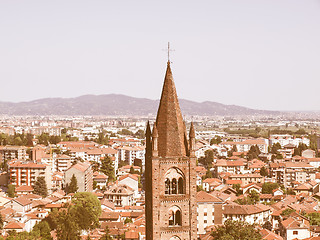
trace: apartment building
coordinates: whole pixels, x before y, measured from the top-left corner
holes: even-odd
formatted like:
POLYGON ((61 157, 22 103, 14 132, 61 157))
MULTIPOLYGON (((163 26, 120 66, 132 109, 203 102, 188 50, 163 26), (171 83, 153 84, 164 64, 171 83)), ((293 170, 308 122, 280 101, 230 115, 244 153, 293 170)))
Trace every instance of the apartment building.
POLYGON ((275 135, 271 135, 269 139, 269 145, 271 146, 276 143, 278 143, 283 147, 286 145, 291 144, 295 146, 296 148, 301 143, 306 144, 308 147, 310 144, 310 139, 309 139, 305 137, 298 138, 288 134, 277 134, 275 135))
POLYGON ((55 155, 54 160, 54 171, 63 172, 64 172, 69 168, 72 166, 72 160, 70 156, 63 154, 58 154, 60 155, 55 155))
POLYGON ((141 146, 133 146, 135 147, 127 146, 122 146, 117 148, 119 155, 119 160, 127 162, 130 165, 134 165, 134 160, 137 158, 142 160, 142 164, 144 167, 145 151, 145 147, 141 146))
POLYGON ((108 156, 113 160, 114 167, 116 172, 118 168, 119 158, 118 154, 118 150, 116 150, 112 148, 97 144, 97 143, 89 141, 79 141, 77 142, 61 142, 57 144, 62 150, 64 152, 69 152, 72 160, 79 158, 85 161, 89 161, 100 162, 101 158, 108 156))
POLYGON ((239 142, 230 141, 224 142, 222 142, 218 145, 228 148, 229 150, 233 148, 233 146, 236 146, 237 150, 237 152, 245 152, 249 151, 251 147, 257 145, 262 153, 267 153, 269 144, 267 139, 260 138, 258 139, 249 139, 239 142))
POLYGON ((14 160, 12 159, 26 160, 27 158, 27 154, 26 152, 27 148, 23 146, 0 146, 0 162, 14 160))
POLYGON ((76 176, 78 188, 78 192, 92 192, 93 188, 93 172, 91 166, 89 162, 78 162, 78 163, 72 166, 68 169, 65 172, 64 178, 65 180, 65 184, 70 184, 71 179, 74 174, 76 176))
POLYGON ((62 128, 55 126, 48 126, 46 127, 35 127, 31 128, 29 132, 34 135, 40 135, 44 133, 46 133, 50 135, 56 136, 60 136, 61 134, 61 130, 62 128))
POLYGON ((238 174, 243 173, 245 168, 245 164, 243 160, 232 160, 218 159, 214 165, 215 173, 218 174, 222 172, 226 172, 234 174, 238 174))
POLYGON ((205 234, 206 232, 206 228, 213 225, 222 224, 222 207, 223 201, 220 199, 210 194, 203 191, 201 191, 197 193, 197 227, 198 234, 205 234))
POLYGON ((300 183, 304 183, 310 181, 315 180, 316 176, 316 172, 314 167, 308 163, 306 162, 281 162, 279 163, 270 163, 270 171, 272 178, 276 180, 279 184, 283 184, 286 187, 295 187, 295 182, 300 183))
POLYGON ((20 186, 24 185, 29 186, 33 186, 35 181, 38 179, 36 178, 41 176, 44 177, 47 185, 47 189, 50 190, 52 187, 52 170, 50 166, 46 164, 41 163, 37 163, 29 161, 11 160, 8 164, 9 179, 9 183, 16 186, 20 186))
POLYGON ((230 175, 229 178, 231 180, 241 180, 243 185, 247 185, 251 183, 259 183, 263 184, 264 182, 264 177, 259 174, 233 174, 235 175, 230 175))

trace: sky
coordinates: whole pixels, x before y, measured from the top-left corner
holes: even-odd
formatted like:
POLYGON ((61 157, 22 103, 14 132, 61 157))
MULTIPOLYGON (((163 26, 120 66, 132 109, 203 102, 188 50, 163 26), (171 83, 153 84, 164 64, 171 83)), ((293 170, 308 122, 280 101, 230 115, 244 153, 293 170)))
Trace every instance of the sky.
POLYGON ((125 0, 57 0, 53 1, 45 0, 12 1, 0 0, 0 101, 20 102, 50 97, 75 97, 88 94, 107 94, 114 93, 152 99, 159 99, 165 73, 167 57, 167 41, 175 51, 171 52, 172 69, 179 97, 199 102, 210 101, 268 110, 320 110, 320 0, 192 0, 163 0, 159 1, 125 0))

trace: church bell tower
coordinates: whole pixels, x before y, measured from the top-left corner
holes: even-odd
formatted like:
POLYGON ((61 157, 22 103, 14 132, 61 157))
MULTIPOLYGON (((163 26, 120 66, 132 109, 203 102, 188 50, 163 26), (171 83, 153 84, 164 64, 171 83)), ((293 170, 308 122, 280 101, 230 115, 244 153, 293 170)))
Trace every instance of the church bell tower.
POLYGON ((152 131, 148 121, 146 133, 146 157, 145 161, 146 205, 146 240, 197 240, 197 216, 196 193, 196 175, 195 170, 196 166, 195 147, 195 131, 192 123, 189 132, 189 137, 187 137, 186 127, 183 120, 174 83, 170 65, 168 60, 166 73, 157 115, 156 122, 153 124, 152 131))

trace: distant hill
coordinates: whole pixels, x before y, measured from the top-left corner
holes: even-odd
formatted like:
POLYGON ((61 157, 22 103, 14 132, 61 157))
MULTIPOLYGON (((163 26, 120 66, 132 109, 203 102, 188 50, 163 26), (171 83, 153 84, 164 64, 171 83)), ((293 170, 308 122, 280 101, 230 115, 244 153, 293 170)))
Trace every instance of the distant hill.
MULTIPOLYGON (((74 98, 47 98, 26 102, 13 103, 9 102, 0 102, 0 115, 6 115, 142 115, 155 114, 158 108, 159 100, 152 100, 144 98, 138 98, 117 94, 108 94, 104 95, 86 95, 74 98)), ((179 100, 182 112, 185 115, 198 115, 203 116, 224 115, 228 116, 243 115, 279 115, 283 113, 277 111, 257 110, 234 105, 225 105, 220 103, 207 101, 200 103, 187 100, 181 99, 179 100)))

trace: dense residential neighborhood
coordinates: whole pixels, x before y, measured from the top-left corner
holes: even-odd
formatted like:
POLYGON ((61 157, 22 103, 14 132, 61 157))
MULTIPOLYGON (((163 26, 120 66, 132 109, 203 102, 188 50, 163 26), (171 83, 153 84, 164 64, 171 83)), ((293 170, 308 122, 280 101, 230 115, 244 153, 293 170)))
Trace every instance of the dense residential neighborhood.
MULTIPOLYGON (((102 119, 88 120, 84 117, 75 119, 47 118, 41 120, 8 118, 1 121, 0 132, 1 187, 0 198, 0 208, 2 224, 1 236, 8 238, 12 235, 25 232, 32 234, 45 223, 50 239, 60 239, 63 230, 49 220, 59 212, 72 211, 70 206, 76 205, 81 193, 86 192, 99 203, 97 225, 75 230, 84 239, 109 239, 104 237, 109 236, 115 239, 145 239, 145 144, 144 136, 146 125, 145 120, 124 119, 120 120, 102 119)), ((284 122, 275 119, 265 124, 258 120, 249 127, 245 126, 248 122, 239 120, 236 125, 231 121, 225 121, 223 127, 217 127, 219 121, 205 120, 194 121, 196 130, 196 144, 195 155, 197 159, 196 173, 197 177, 197 233, 199 239, 214 239, 212 234, 218 226, 234 221, 254 225, 262 239, 317 239, 320 235, 320 186, 320 161, 316 131, 319 124, 299 121, 284 122), (296 130, 280 130, 292 125, 291 129, 297 124, 301 125, 296 130)), ((177 187, 172 185, 172 192, 177 187)))

